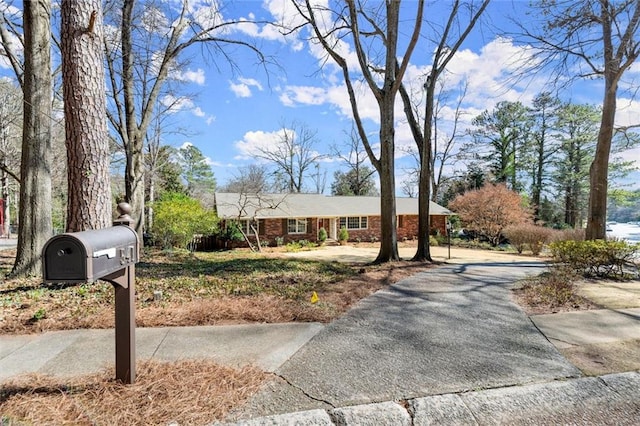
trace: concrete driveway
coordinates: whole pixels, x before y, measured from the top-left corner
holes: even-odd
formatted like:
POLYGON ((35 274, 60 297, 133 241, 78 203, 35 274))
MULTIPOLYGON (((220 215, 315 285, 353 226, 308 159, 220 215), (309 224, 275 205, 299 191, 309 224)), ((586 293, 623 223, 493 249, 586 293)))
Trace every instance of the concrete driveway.
POLYGON ((510 299, 509 288, 514 281, 527 275, 540 273, 545 267, 542 262, 508 260, 508 262, 473 262, 440 266, 408 278, 361 301, 344 316, 328 325, 276 371, 278 379, 253 398, 240 415, 257 416, 302 410, 321 409, 383 401, 394 401, 426 396, 549 381, 581 375, 538 330, 524 313, 510 299))

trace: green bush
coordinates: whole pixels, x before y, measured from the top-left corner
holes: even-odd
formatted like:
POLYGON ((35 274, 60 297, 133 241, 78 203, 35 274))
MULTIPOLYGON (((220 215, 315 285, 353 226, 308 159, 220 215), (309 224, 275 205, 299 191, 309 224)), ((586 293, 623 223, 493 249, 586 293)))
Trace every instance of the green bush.
POLYGON ((516 224, 506 227, 503 231, 503 233, 509 241, 510 244, 516 249, 518 253, 522 253, 526 247, 535 255, 539 255, 543 247, 551 240, 554 233, 554 230, 530 223, 526 223, 524 224, 516 224))
POLYGON ((347 241, 349 238, 349 234, 346 228, 344 227, 342 227, 339 232, 338 235, 338 240, 341 241, 347 241))
POLYGON ((323 244, 326 240, 328 237, 327 232, 324 227, 322 227, 319 229, 318 236, 318 242, 321 244, 323 244))
POLYGON ((157 242, 161 244, 163 248, 186 248, 188 244, 193 238, 195 234, 202 234, 209 235, 215 233, 217 222, 217 217, 212 211, 208 211, 201 205, 200 201, 179 193, 169 193, 164 195, 161 199, 154 204, 154 218, 152 231, 157 242))
POLYGON ((557 241, 550 244, 550 249, 554 262, 565 265, 577 272, 589 277, 623 278, 626 276, 625 267, 634 266, 637 274, 637 266, 633 263, 640 250, 640 244, 630 244, 624 241, 616 240, 600 240, 578 241, 569 240, 567 241, 557 241))
POLYGON ((227 241, 243 241, 244 237, 237 223, 233 221, 228 221, 223 229, 219 229, 217 236, 221 239, 227 241))

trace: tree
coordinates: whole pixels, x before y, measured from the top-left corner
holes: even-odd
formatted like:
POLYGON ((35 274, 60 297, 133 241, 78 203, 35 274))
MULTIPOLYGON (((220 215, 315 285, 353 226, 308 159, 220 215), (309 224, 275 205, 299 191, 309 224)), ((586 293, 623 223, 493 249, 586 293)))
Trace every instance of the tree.
POLYGON ((640 54, 640 41, 638 32, 640 27, 640 2, 634 0, 616 1, 603 0, 557 1, 545 0, 538 3, 535 13, 545 19, 542 25, 535 19, 528 20, 537 29, 530 31, 525 30, 525 35, 532 40, 539 53, 536 63, 538 67, 553 66, 560 75, 589 79, 598 78, 604 79, 604 89, 601 118, 595 155, 590 167, 590 181, 589 202, 586 233, 586 239, 606 239, 606 220, 609 159, 614 131, 618 87, 622 77, 634 64, 640 54))
POLYGON ((319 43, 327 54, 338 66, 341 70, 349 97, 353 117, 360 137, 371 162, 380 177, 381 227, 381 239, 380 250, 375 263, 398 260, 395 191, 395 122, 394 107, 397 93, 420 35, 424 5, 424 0, 417 1, 415 16, 411 25, 409 20, 403 20, 403 31, 409 35, 404 52, 398 52, 400 1, 387 1, 384 6, 372 6, 364 1, 351 0, 340 10, 329 10, 321 6, 312 6, 310 0, 306 0, 304 5, 294 4, 305 23, 311 26, 314 42, 319 43), (379 158, 374 151, 360 114, 358 97, 354 88, 354 64, 349 64, 345 52, 346 46, 344 40, 348 38, 352 41, 358 63, 358 70, 378 105, 379 117, 378 141, 380 145, 379 158))
POLYGON ((479 189, 470 191, 457 197, 449 204, 449 208, 458 214, 464 226, 484 237, 494 246, 498 245, 503 231, 507 226, 531 222, 531 211, 525 206, 522 198, 518 193, 507 188, 505 184, 488 184, 479 189))
POLYGON ((4 219, 4 228, 0 230, 0 235, 5 236, 9 236, 11 219, 10 208, 10 201, 11 197, 10 188, 10 177, 18 185, 20 181, 19 173, 20 163, 20 133, 22 130, 22 95, 19 90, 11 82, 0 80, 0 176, 1 198, 4 200, 2 216, 4 219))
POLYGON ((524 153, 525 157, 529 156, 528 169, 532 178, 531 189, 531 200, 534 211, 534 216, 536 221, 540 220, 541 194, 543 191, 543 183, 548 180, 547 167, 551 161, 558 147, 554 136, 555 123, 560 102, 557 98, 552 97, 549 92, 542 92, 534 98, 532 111, 534 119, 531 135, 528 141, 528 146, 524 153))
POLYGON ((529 136, 532 123, 527 109, 521 102, 500 101, 491 112, 486 110, 471 122, 475 127, 472 133, 479 148, 489 149, 481 153, 481 157, 491 165, 492 172, 497 182, 506 183, 512 189, 517 191, 523 189, 517 173, 521 165, 518 154, 526 143, 529 136))
POLYGON ((102 0, 89 0, 78 3, 72 0, 63 0, 61 4, 61 40, 64 104, 69 189, 68 193, 67 228, 69 232, 103 228, 112 225, 112 205, 110 183, 108 134, 106 120, 106 104, 104 86, 102 4, 102 0))
POLYGON ((360 169, 351 169, 345 172, 339 171, 340 170, 334 172, 334 180, 331 186, 331 193, 335 196, 377 196, 378 192, 372 177, 372 175, 375 171, 363 165, 360 169))
POLYGON ((171 73, 187 64, 182 58, 188 49, 198 45, 213 58, 218 54, 226 60, 231 68, 235 68, 231 55, 225 51, 225 46, 244 46, 256 54, 260 63, 265 64, 267 59, 253 44, 230 36, 232 28, 243 25, 255 25, 256 23, 246 19, 232 20, 222 18, 218 3, 211 5, 195 5, 185 0, 177 2, 148 1, 142 6, 136 7, 136 0, 107 0, 105 8, 114 26, 119 27, 119 32, 113 32, 113 37, 105 40, 106 59, 111 100, 108 115, 109 122, 123 148, 126 157, 125 172, 125 198, 131 205, 137 221, 136 229, 140 234, 144 228, 145 183, 144 168, 144 143, 148 128, 154 116, 154 108, 171 78, 171 73), (135 45, 133 40, 146 40, 142 45, 135 45))
POLYGON ((210 164, 207 163, 207 160, 199 149, 190 143, 186 143, 183 147, 178 150, 179 163, 182 168, 182 174, 183 178, 186 183, 186 191, 188 195, 200 199, 202 199, 211 194, 215 191, 216 182, 210 164))
MULTIPOLYGON (((437 202, 448 198, 442 191, 447 191, 450 186, 450 181, 456 178, 445 174, 445 170, 452 168, 463 156, 459 146, 460 138, 465 134, 461 129, 460 123, 464 112, 462 108, 468 85, 465 80, 457 89, 452 121, 447 120, 445 110, 450 109, 450 96, 454 93, 453 89, 447 88, 446 78, 440 78, 438 82, 438 92, 434 100, 433 111, 432 138, 431 170, 431 182, 430 199, 437 202)), ((414 159, 414 165, 406 168, 407 175, 401 184, 402 191, 409 197, 416 197, 420 178, 420 156, 416 145, 405 150, 414 159)), ((416 117, 420 117, 420 103, 413 106, 416 117)), ((416 98, 418 94, 414 93, 411 98, 416 98)))
POLYGON ((332 184, 332 195, 353 195, 357 196, 372 195, 376 196, 379 195, 373 179, 375 170, 365 165, 368 157, 355 128, 353 126, 349 135, 348 153, 343 154, 339 148, 335 146, 332 147, 333 154, 344 162, 348 168, 347 172, 337 171, 334 174, 334 180, 332 184))
POLYGON ((417 261, 431 261, 429 244, 430 220, 429 205, 431 198, 431 187, 433 175, 433 157, 432 146, 433 142, 434 100, 436 85, 440 77, 488 5, 489 0, 483 0, 477 10, 471 2, 468 6, 469 22, 463 26, 460 21, 462 13, 460 9, 460 1, 456 0, 452 5, 450 14, 436 44, 431 67, 423 87, 426 91, 424 122, 422 129, 418 123, 418 115, 414 113, 409 96, 403 84, 400 85, 400 91, 404 106, 404 110, 415 141, 417 145, 420 163, 420 172, 418 182, 418 198, 419 212, 418 235, 418 247, 413 259, 417 261))
POLYGON ((554 168, 553 179, 559 194, 559 199, 563 201, 564 222, 574 228, 581 227, 586 211, 589 188, 588 186, 589 164, 595 152, 595 143, 597 139, 600 108, 589 105, 563 104, 558 112, 557 130, 559 134, 560 144, 553 164, 554 168))
MULTIPOLYGON (((20 74, 18 65, 13 66, 22 85, 24 99, 23 120, 22 151, 20 173, 20 199, 18 241, 16 258, 12 272, 13 276, 29 276, 41 274, 41 254, 43 246, 52 234, 51 197, 51 96, 53 89, 51 71, 50 41, 51 37, 50 20, 51 6, 49 1, 43 0, 35 2, 28 1, 23 3, 24 37, 24 73, 20 74)), ((15 53, 2 35, 3 47, 10 57, 16 58, 15 53)))
POLYGON ((304 124, 294 122, 287 126, 283 124, 278 137, 274 144, 268 147, 259 148, 256 157, 263 159, 275 166, 277 172, 281 173, 289 193, 298 193, 303 192, 305 179, 316 164, 316 163, 325 156, 315 151, 315 146, 318 142, 317 137, 317 131, 312 130, 304 124))
POLYGON ((238 170, 226 184, 218 189, 222 192, 252 194, 269 193, 271 186, 268 180, 268 170, 264 165, 256 164, 249 164, 251 165, 240 167, 238 170))
POLYGON ((483 167, 476 162, 471 162, 467 167, 460 175, 450 178, 445 184, 441 193, 441 198, 435 201, 445 206, 447 206, 454 198, 467 192, 467 191, 479 189, 485 185, 485 183, 493 181, 492 176, 487 174, 483 167))
POLYGON ((177 247, 186 248, 188 244, 193 238, 195 234, 200 234, 209 235, 213 233, 217 223, 217 218, 213 212, 208 210, 203 207, 199 200, 190 197, 184 194, 167 193, 154 205, 155 215, 153 231, 155 239, 160 242, 163 248, 168 248, 177 247))

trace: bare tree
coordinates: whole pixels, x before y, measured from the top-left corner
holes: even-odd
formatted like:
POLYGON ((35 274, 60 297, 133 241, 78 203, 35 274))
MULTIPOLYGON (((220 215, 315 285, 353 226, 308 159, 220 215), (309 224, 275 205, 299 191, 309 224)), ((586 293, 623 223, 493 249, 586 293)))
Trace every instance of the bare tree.
POLYGON ((349 142, 345 145, 349 152, 343 153, 340 148, 334 145, 331 148, 333 155, 343 161, 347 166, 347 172, 343 173, 338 171, 334 174, 334 181, 332 185, 332 193, 335 195, 353 195, 357 196, 368 195, 378 195, 373 178, 376 170, 367 166, 368 156, 358 135, 356 128, 352 126, 351 130, 348 136, 349 142), (347 182, 340 182, 341 179, 347 182))
POLYGON ((225 192, 251 194, 255 194, 266 193, 270 191, 271 186, 268 179, 268 171, 266 166, 258 164, 252 164, 239 168, 238 170, 226 184, 219 188, 219 192, 225 192))
POLYGON ((282 203, 286 203, 287 194, 272 195, 249 192, 240 192, 233 194, 226 194, 236 198, 225 198, 225 200, 218 199, 217 202, 218 207, 222 207, 230 211, 237 211, 237 216, 233 219, 238 225, 245 220, 246 226, 237 226, 240 232, 252 251, 262 251, 262 244, 259 236, 265 231, 263 221, 257 218, 266 211, 278 209, 282 203), (255 246, 250 236, 254 236, 255 246))
POLYGON ((134 214, 139 215, 136 230, 140 232, 144 229, 144 157, 143 152, 145 136, 153 118, 155 106, 172 73, 186 64, 181 57, 190 47, 200 45, 212 58, 220 54, 233 69, 235 65, 230 55, 224 50, 225 46, 243 46, 255 53, 261 63, 266 64, 266 58, 255 46, 245 41, 228 37, 235 26, 256 24, 247 20, 231 20, 223 18, 217 4, 203 8, 195 15, 189 1, 184 0, 178 3, 177 9, 173 9, 174 3, 160 2, 146 2, 143 8, 136 8, 136 0, 109 0, 105 8, 119 27, 119 31, 105 42, 110 89, 113 100, 108 116, 110 124, 117 134, 124 149, 126 159, 125 170, 125 198, 132 206, 134 214), (137 39, 147 40, 146 45, 135 45, 137 39), (138 23, 144 19, 144 26, 138 23))
MULTIPOLYGON (((18 65, 14 66, 19 81, 21 81, 24 96, 22 150, 20 174, 20 201, 17 255, 12 272, 13 276, 24 276, 39 275, 41 271, 41 254, 43 246, 52 234, 51 197, 51 115, 52 108, 51 97, 53 87, 52 83, 50 46, 51 32, 50 23, 51 7, 50 0, 24 2, 23 18, 24 22, 24 73, 20 75, 18 65)), ((5 52, 11 51, 11 45, 4 44, 5 52)), ((10 53, 10 57, 16 58, 16 54, 10 53)))
POLYGON ((420 171, 418 196, 419 212, 418 237, 418 247, 413 259, 417 261, 431 261, 429 242, 430 223, 429 202, 431 198, 430 189, 432 177, 432 154, 434 110, 434 101, 437 82, 444 71, 489 4, 489 0, 483 0, 478 6, 471 2, 462 6, 460 0, 455 0, 451 7, 451 11, 444 27, 440 33, 440 39, 436 41, 436 46, 433 56, 431 69, 427 75, 424 87, 426 92, 424 120, 422 129, 414 112, 409 94, 402 83, 399 91, 404 104, 404 111, 411 129, 413 137, 418 147, 420 162, 420 171), (463 13, 460 7, 466 7, 468 14, 468 22, 464 24, 460 23, 463 13))
POLYGON ((590 180, 589 203, 586 233, 586 239, 606 239, 606 219, 609 161, 613 135, 619 84, 623 76, 637 60, 640 53, 640 40, 638 32, 640 27, 640 2, 636 0, 613 1, 605 0, 574 0, 550 1, 544 0, 537 4, 536 15, 542 17, 543 23, 533 18, 527 21, 532 29, 528 30, 522 25, 526 37, 533 42, 538 51, 537 60, 533 62, 537 67, 552 66, 560 76, 592 79, 596 77, 604 79, 604 93, 602 107, 602 114, 595 155, 590 168, 590 180))
POLYGON ((410 34, 405 52, 398 52, 400 1, 387 1, 383 6, 378 4, 374 6, 360 0, 349 0, 341 9, 329 10, 320 6, 313 6, 309 0, 303 4, 293 3, 304 20, 312 29, 314 41, 319 43, 327 54, 341 69, 349 97, 353 117, 360 137, 371 162, 379 174, 381 198, 381 241, 380 250, 375 263, 398 260, 395 190, 395 124, 394 107, 397 93, 419 37, 422 23, 424 4, 423 0, 418 0, 413 24, 408 20, 403 20, 403 27, 410 34), (360 114, 359 102, 353 83, 355 79, 354 72, 343 51, 345 38, 351 38, 358 62, 358 69, 377 102, 380 116, 379 134, 380 152, 378 157, 374 151, 360 114), (400 56, 401 62, 396 61, 400 56))
POLYGON ((79 3, 73 0, 63 0, 61 4, 62 28, 61 35, 65 124, 69 185, 68 198, 67 231, 80 231, 90 229, 98 229, 110 226, 112 217, 112 206, 109 169, 109 154, 105 93, 104 88, 102 0, 88 0, 79 3))
POLYGON ((22 130, 22 95, 19 90, 11 83, 7 81, 0 81, 0 184, 2 195, 2 199, 4 200, 2 216, 4 220, 4 227, 0 232, 2 236, 9 236, 11 219, 10 210, 10 178, 19 185, 20 181, 19 173, 20 163, 20 133, 22 130))
POLYGON ((267 161, 276 167, 276 172, 280 172, 286 180, 288 193, 298 193, 303 192, 304 188, 305 178, 309 176, 312 168, 324 156, 315 150, 315 146, 318 142, 317 137, 317 131, 312 130, 306 125, 298 122, 294 122, 287 126, 283 124, 279 134, 279 138, 274 145, 263 148, 259 148, 256 157, 267 161))
MULTIPOLYGON (((456 89, 457 97, 453 114, 453 118, 448 125, 442 124, 447 121, 444 110, 450 106, 450 97, 453 91, 447 88, 446 77, 438 80, 438 91, 434 101, 434 108, 432 139, 431 172, 431 200, 438 202, 442 185, 451 178, 444 174, 446 169, 454 165, 460 158, 459 143, 464 134, 460 128, 460 121, 464 112, 462 107, 466 94, 468 84, 466 80, 456 89)), ((417 187, 419 183, 420 171, 420 158, 416 145, 406 148, 406 153, 412 157, 415 165, 404 168, 408 175, 402 184, 403 192, 412 198, 417 195, 417 187)), ((413 108, 417 118, 422 116, 419 104, 415 104, 413 108)))

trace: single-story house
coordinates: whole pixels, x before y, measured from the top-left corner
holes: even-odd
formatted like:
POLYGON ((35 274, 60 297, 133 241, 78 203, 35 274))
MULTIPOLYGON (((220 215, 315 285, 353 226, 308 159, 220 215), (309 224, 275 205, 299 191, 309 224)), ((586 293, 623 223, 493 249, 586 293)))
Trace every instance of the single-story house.
MULTIPOLYGON (((329 239, 337 240, 339 230, 344 226, 348 231, 350 241, 373 241, 380 240, 381 233, 380 208, 380 197, 368 196, 329 196, 321 194, 266 194, 214 193, 214 207, 219 218, 225 221, 235 221, 249 237, 254 236, 256 229, 261 241, 273 244, 280 237, 284 243, 302 240, 317 241, 319 229, 324 227, 329 239)), ((418 198, 396 197, 397 235, 399 240, 418 238, 418 198)), ((431 231, 445 235, 447 218, 452 212, 434 202, 430 202, 431 231)))

